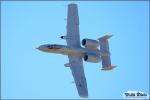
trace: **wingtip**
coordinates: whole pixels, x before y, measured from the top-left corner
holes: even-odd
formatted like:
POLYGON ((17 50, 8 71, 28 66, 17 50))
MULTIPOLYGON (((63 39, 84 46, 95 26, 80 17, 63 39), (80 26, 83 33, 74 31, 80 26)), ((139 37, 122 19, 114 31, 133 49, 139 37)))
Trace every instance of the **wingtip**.
POLYGON ((84 99, 88 98, 88 94, 81 95, 80 93, 79 97, 80 95, 80 98, 84 99))
POLYGON ((100 70, 109 71, 115 68, 116 67, 118 66, 115 65, 111 66, 104 67, 100 70))
POLYGON ((87 99, 89 97, 87 96, 80 96, 81 99, 87 99))

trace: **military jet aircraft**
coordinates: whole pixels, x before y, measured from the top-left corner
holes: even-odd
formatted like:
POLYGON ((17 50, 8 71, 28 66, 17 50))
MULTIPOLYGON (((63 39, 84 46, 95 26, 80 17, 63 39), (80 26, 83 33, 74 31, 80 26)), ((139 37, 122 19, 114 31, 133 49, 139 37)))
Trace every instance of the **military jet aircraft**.
POLYGON ((52 44, 48 44, 42 45, 37 48, 38 49, 45 52, 50 53, 56 53, 60 54, 67 55, 69 60, 69 63, 63 65, 70 68, 74 79, 79 96, 84 98, 88 98, 88 93, 87 84, 84 72, 82 57, 84 60, 85 61, 93 63, 99 63, 101 60, 102 64, 102 70, 110 70, 116 67, 111 65, 110 54, 109 50, 108 39, 113 35, 106 35, 102 37, 97 40, 88 39, 86 38, 82 40, 82 45, 85 47, 81 47, 80 43, 79 28, 79 20, 77 4, 69 4, 68 6, 67 25, 67 34, 64 36, 59 37, 62 39, 65 39, 67 43, 67 45, 52 44), (100 49, 97 48, 100 46, 100 49))

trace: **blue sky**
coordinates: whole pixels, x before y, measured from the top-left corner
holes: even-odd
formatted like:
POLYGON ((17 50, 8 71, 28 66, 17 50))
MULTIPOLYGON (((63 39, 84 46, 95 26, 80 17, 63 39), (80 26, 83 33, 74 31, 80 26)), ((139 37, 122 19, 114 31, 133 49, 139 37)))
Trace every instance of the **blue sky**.
POLYGON ((67 5, 70 3, 77 3, 78 5, 80 24, 80 32, 81 40, 84 38, 96 39, 108 33, 115 35, 109 41, 111 53, 112 63, 119 66, 117 68, 111 71, 101 71, 101 63, 96 64, 84 62, 85 75, 86 75, 89 94, 89 99, 122 99, 122 93, 131 90, 143 91, 144 92, 149 93, 149 23, 149 6, 148 1, 142 2, 136 2, 129 1, 121 2, 117 1, 99 2, 96 1, 92 2, 84 2, 80 1, 72 2, 64 2, 66 1, 58 2, 46 2, 38 1, 40 2, 32 1, 28 2, 26 1, 22 2, 16 1, 11 2, 9 1, 2 1, 1 4, 1 95, 3 99, 71 99, 69 98, 79 99, 75 84, 72 83, 73 79, 70 69, 64 67, 64 64, 68 62, 67 56, 60 55, 54 54, 50 54, 38 51, 35 48, 42 44, 52 43, 61 44, 66 44, 66 40, 61 40, 59 37, 66 34, 66 23, 65 19, 67 15, 67 5))

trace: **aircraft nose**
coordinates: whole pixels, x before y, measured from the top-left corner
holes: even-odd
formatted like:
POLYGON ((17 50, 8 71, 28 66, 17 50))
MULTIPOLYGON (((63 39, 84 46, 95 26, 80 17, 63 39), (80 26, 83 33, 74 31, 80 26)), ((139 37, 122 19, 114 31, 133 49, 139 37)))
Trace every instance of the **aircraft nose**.
POLYGON ((39 47, 35 47, 37 48, 35 49, 42 50, 42 47, 40 46, 39 47))
POLYGON ((37 46, 36 49, 40 50, 39 46, 38 48, 37 46))
POLYGON ((39 49, 39 47, 36 47, 36 49, 39 49))
POLYGON ((37 49, 41 51, 47 51, 46 45, 40 45, 40 46, 35 49, 37 49))

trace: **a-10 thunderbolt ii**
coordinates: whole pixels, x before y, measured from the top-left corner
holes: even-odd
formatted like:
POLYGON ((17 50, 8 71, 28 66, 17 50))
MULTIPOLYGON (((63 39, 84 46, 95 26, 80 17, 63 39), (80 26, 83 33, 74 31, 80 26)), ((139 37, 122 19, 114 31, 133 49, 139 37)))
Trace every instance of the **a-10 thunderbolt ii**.
POLYGON ((99 63, 101 60, 102 64, 102 70, 111 70, 116 66, 112 66, 111 64, 110 55, 109 49, 108 40, 112 35, 106 35, 102 37, 97 40, 88 39, 86 38, 82 40, 82 45, 85 47, 81 47, 80 43, 79 26, 79 22, 78 9, 76 4, 69 4, 68 6, 67 25, 67 34, 64 36, 59 37, 62 39, 65 39, 67 43, 67 45, 52 44, 48 44, 42 45, 37 48, 38 49, 45 52, 50 53, 55 53, 60 54, 67 55, 69 60, 69 63, 63 65, 70 68, 72 73, 76 86, 79 96, 84 98, 88 98, 88 91, 87 84, 84 72, 82 57, 84 60, 85 61, 93 63, 99 63), (100 49, 97 48, 100 46, 100 49))

